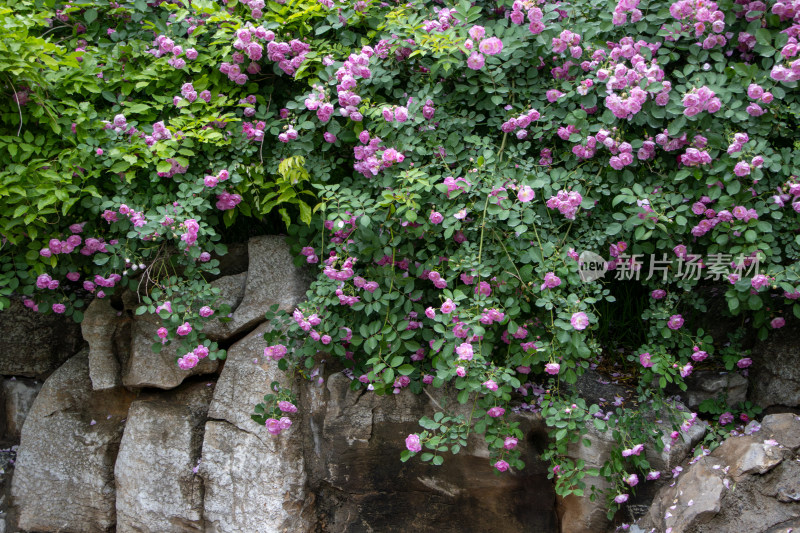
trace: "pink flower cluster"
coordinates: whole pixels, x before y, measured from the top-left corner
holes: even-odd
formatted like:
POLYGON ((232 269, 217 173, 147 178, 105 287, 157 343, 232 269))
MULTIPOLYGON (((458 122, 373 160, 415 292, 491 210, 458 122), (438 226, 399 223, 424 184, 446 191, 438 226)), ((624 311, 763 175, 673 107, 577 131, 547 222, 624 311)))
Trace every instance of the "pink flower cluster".
POLYGON ((530 124, 539 120, 541 116, 539 112, 535 109, 531 109, 516 117, 512 117, 501 125, 501 131, 508 133, 515 131, 514 130, 519 129, 515 135, 520 139, 526 138, 528 133, 526 129, 530 124))
POLYGON ((306 262, 310 264, 314 264, 318 263, 319 259, 315 252, 314 248, 309 246, 310 247, 305 247, 301 250, 300 254, 306 257, 306 262))
MULTIPOLYGON (((313 87, 314 91, 305 99, 304 104, 306 108, 311 111, 316 111, 317 118, 324 124, 328 122, 333 114, 334 110, 334 106, 328 100, 327 93, 321 85, 314 85, 313 87)), ((356 96, 358 100, 360 104, 360 97, 356 96)))
POLYGON ((437 32, 441 33, 453 27, 459 26, 461 23, 456 17, 457 13, 455 9, 443 8, 434 8, 437 13, 437 20, 422 20, 422 26, 423 30, 428 33, 437 32))
POLYGON ((500 323, 504 320, 506 314, 494 308, 488 309, 484 308, 480 318, 480 322, 485 325, 490 325, 495 322, 500 323))
POLYGON ((365 45, 358 54, 351 54, 341 67, 337 70, 336 75, 338 83, 336 87, 339 106, 339 114, 356 122, 362 121, 363 116, 357 107, 361 102, 361 97, 353 91, 357 88, 357 78, 367 79, 371 78, 371 72, 369 68, 370 59, 374 52, 373 48, 365 45))
POLYGON ((552 51, 557 54, 560 54, 568 50, 571 56, 576 59, 581 57, 583 53, 583 49, 579 46, 581 41, 581 36, 566 29, 560 33, 558 37, 553 37, 551 42, 552 46, 552 51))
POLYGON ((346 281, 354 276, 354 271, 353 269, 356 259, 348 257, 342 264, 341 269, 337 270, 332 266, 335 262, 337 258, 335 255, 331 255, 331 257, 325 261, 325 267, 323 271, 323 274, 333 281, 346 281))
POLYGON ((406 107, 402 106, 397 106, 387 107, 389 106, 382 108, 382 116, 386 122, 391 122, 395 121, 399 123, 405 123, 408 119, 408 111, 406 107))
MULTIPOLYGON (((64 240, 54 239, 50 239, 47 247, 40 250, 39 255, 43 257, 51 257, 52 255, 67 254, 72 253, 82 242, 82 238, 76 234, 82 232, 83 225, 79 224, 75 224, 69 227, 73 234, 68 237, 64 240)), ((101 240, 89 238, 81 251, 82 255, 90 255, 95 252, 100 251, 105 252, 105 245, 101 240)))
POLYGON ((192 351, 187 353, 178 359, 177 363, 180 369, 185 370, 189 370, 195 367, 199 362, 201 360, 205 358, 209 355, 209 350, 207 346, 199 345, 192 351))
POLYGON ((574 220, 579 206, 580 206, 583 199, 579 192, 560 190, 556 195, 547 200, 546 204, 549 209, 558 209, 561 214, 570 220, 574 220))
MULTIPOLYGON (((287 353, 287 348, 282 344, 277 344, 275 345, 269 346, 264 349, 264 357, 265 357, 274 361, 278 361, 284 357, 287 353)), ((299 309, 294 312, 299 312, 299 309)))
MULTIPOLYGON (((321 319, 316 312, 307 317, 299 309, 295 309, 292 316, 295 321, 302 330, 308 333, 310 338, 314 341, 322 342, 322 344, 327 345, 332 342, 332 336, 325 334, 321 334, 313 328, 321 323, 321 319)), ((343 340, 348 341, 351 336, 348 329, 348 336, 343 340)), ((274 347, 277 351, 281 345, 278 345, 274 347)), ((280 351, 275 353, 280 355, 280 351)))
POLYGON ((750 174, 752 169, 759 168, 763 165, 764 160, 762 156, 754 156, 749 164, 744 161, 740 161, 735 165, 734 170, 735 176, 742 177, 750 174))
POLYGON ((721 103, 720 98, 716 97, 714 91, 705 86, 698 88, 694 88, 683 96, 682 101, 684 108, 684 115, 688 117, 694 116, 705 110, 711 113, 717 112, 721 107, 721 103))
POLYGON ((541 9, 536 6, 536 2, 528 0, 515 0, 510 15, 510 19, 514 24, 519 25, 524 22, 523 8, 527 10, 526 12, 529 23, 529 30, 532 34, 537 35, 543 32, 546 27, 542 21, 543 17, 543 13, 541 9))
MULTIPOLYGON (((125 204, 121 204, 118 210, 119 214, 127 216, 130 220, 134 227, 141 227, 146 224, 146 220, 143 212, 139 212, 129 207, 125 204)), ((109 220, 106 216, 106 212, 104 212, 103 217, 105 219, 110 223, 113 220, 109 220)), ((116 220, 116 216, 114 216, 114 220, 116 220)), ((87 243, 88 245, 88 238, 87 243)))
MULTIPOLYGON (((152 135, 147 135, 144 137, 145 141, 148 146, 152 146, 156 142, 162 140, 168 140, 172 138, 172 133, 168 130, 163 121, 160 121, 153 124, 153 131, 152 135)), ((187 171, 184 169, 179 173, 184 173, 187 171)), ((176 172, 172 172, 173 174, 176 172)))
POLYGON ((184 221, 181 225, 185 232, 181 237, 181 241, 186 242, 188 248, 195 244, 198 237, 199 227, 198 223, 195 219, 191 218, 184 221))
POLYGON ((751 116, 758 117, 762 115, 766 112, 757 102, 760 102, 766 104, 770 103, 774 98, 771 92, 766 91, 759 85, 754 83, 749 85, 747 92, 748 97, 756 101, 756 102, 752 102, 747 106, 746 110, 751 116))
POLYGON ((172 177, 176 174, 184 174, 188 171, 188 166, 184 166, 179 164, 174 158, 169 158, 164 161, 171 163, 170 164, 171 166, 169 170, 165 172, 157 172, 158 177, 172 177))
MULTIPOLYGON (((448 176, 444 178, 443 183, 447 188, 447 194, 449 199, 450 194, 456 191, 464 191, 473 184, 466 179, 462 177, 454 178, 452 176, 448 176)), ((457 215, 456 218, 460 218, 457 215)))
POLYGON ((229 177, 229 173, 227 169, 223 169, 216 175, 206 175, 204 178, 204 185, 208 188, 212 188, 216 186, 220 182, 226 181, 229 177))
MULTIPOLYGON (((604 101, 605 106, 618 118, 625 119, 631 118, 639 112, 647 99, 646 87, 653 83, 660 82, 664 79, 664 72, 654 59, 649 64, 638 51, 643 45, 648 46, 644 41, 634 44, 627 43, 622 46, 612 50, 612 58, 617 62, 609 67, 597 70, 597 78, 599 82, 604 82, 608 94, 604 101), (619 58, 614 58, 617 54, 630 61, 630 68, 619 58), (627 91, 627 97, 623 98, 616 91, 627 91), (640 85, 642 80, 648 80, 644 90, 640 85), (618 54, 614 53, 619 50, 618 54)), ((655 98, 658 105, 667 105, 671 83, 665 82, 662 89, 655 98)), ((649 46, 652 51, 657 50, 659 46, 649 46)))
POLYGON ((209 90, 204 90, 198 95, 192 84, 187 82, 181 86, 181 96, 173 96, 173 105, 178 106, 182 99, 186 99, 189 103, 196 101, 198 97, 207 103, 211 101, 211 94, 209 90))
MULTIPOLYGON (((238 104, 246 106, 243 111, 243 115, 246 117, 251 117, 255 115, 256 111, 253 106, 257 103, 257 97, 255 94, 251 94, 239 100, 238 104)), ((208 95, 210 100, 210 93, 209 95, 208 95)))
POLYGON ((198 53, 194 48, 190 48, 184 51, 183 47, 177 44, 171 39, 163 35, 158 35, 155 39, 153 43, 156 48, 146 51, 156 57, 161 57, 165 55, 171 55, 167 62, 171 66, 177 69, 183 69, 186 65, 186 61, 181 56, 185 54, 186 59, 193 60, 198 57, 198 53))
POLYGON ((256 122, 242 122, 242 131, 245 135, 248 140, 252 140, 259 141, 263 138, 266 125, 265 121, 260 121, 256 122))
MULTIPOLYGON (((770 77, 775 80, 790 83, 800 80, 800 59, 796 59, 786 64, 776 64, 770 72, 770 77)), ((782 48, 782 54, 788 58, 793 57, 797 54, 798 48, 796 40, 796 36, 792 36, 789 43, 782 48)), ((800 28, 797 24, 789 29, 795 29, 795 34, 800 34, 800 28)), ((773 13, 777 6, 781 5, 780 2, 773 5, 773 13)))
POLYGON ((267 429, 270 434, 275 435, 279 435, 283 431, 288 429, 292 424, 291 420, 287 417, 281 417, 280 420, 272 418, 267 419, 265 424, 267 429))
POLYGON ((217 195, 217 200, 216 204, 216 208, 223 211, 233 209, 242 201, 242 197, 238 194, 233 194, 226 191, 217 195))
POLYGON ((241 0, 240 4, 241 3, 251 9, 251 15, 254 19, 258 19, 262 18, 263 14, 263 10, 265 6, 265 0, 241 0))
POLYGON ((792 176, 788 182, 784 183, 783 187, 778 189, 778 194, 773 196, 772 197, 773 202, 779 206, 784 208, 785 202, 792 201, 792 207, 796 212, 800 213, 800 183, 797 182, 797 176, 792 176))
POLYGON ((615 25, 623 25, 627 23, 627 14, 631 13, 631 23, 635 23, 642 19, 642 12, 638 9, 639 1, 641 0, 619 0, 612 17, 612 23, 615 25))
POLYGON ((735 133, 734 136, 734 141, 728 146, 727 153, 730 155, 741 151, 744 145, 749 141, 749 137, 747 133, 735 133))
MULTIPOLYGON (((288 42, 270 41, 267 45, 267 56, 270 61, 277 62, 279 67, 288 75, 293 76, 302 65, 307 55, 310 51, 310 45, 297 39, 294 39, 288 42)), ((265 38, 268 41, 269 32, 265 38)), ((256 60, 251 54, 250 58, 256 60)))
POLYGON ((672 17, 678 20, 687 21, 681 31, 688 31, 693 30, 695 37, 700 38, 708 32, 709 33, 700 45, 705 49, 710 49, 716 46, 723 46, 727 43, 727 39, 723 34, 725 28, 724 13, 718 9, 717 3, 709 0, 678 0, 671 5, 669 10, 672 17))
POLYGON ((712 159, 707 151, 695 147, 691 147, 686 149, 685 153, 680 155, 680 160, 683 165, 691 167, 703 165, 712 163, 712 159))
POLYGON ((499 54, 503 48, 503 43, 498 37, 485 37, 485 28, 481 26, 475 25, 468 32, 470 38, 465 43, 465 47, 469 50, 474 48, 474 43, 478 42, 478 50, 473 51, 467 59, 467 66, 473 70, 479 70, 484 66, 485 62, 484 54, 490 56, 499 54))
POLYGON ((387 148, 382 145, 382 140, 378 137, 371 137, 368 131, 364 130, 359 135, 359 139, 364 146, 354 146, 354 155, 357 162, 354 165, 354 170, 367 177, 377 176, 381 170, 392 166, 396 163, 402 163, 406 157, 402 153, 393 148, 387 148), (383 149, 380 159, 376 156, 377 152, 383 149))

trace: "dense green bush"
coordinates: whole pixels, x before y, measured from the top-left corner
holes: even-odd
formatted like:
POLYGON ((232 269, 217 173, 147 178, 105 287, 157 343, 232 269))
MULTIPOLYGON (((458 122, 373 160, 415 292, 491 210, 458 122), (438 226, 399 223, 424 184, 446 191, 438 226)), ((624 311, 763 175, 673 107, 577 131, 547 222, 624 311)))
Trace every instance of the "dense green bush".
MULTIPOLYGON (((139 263, 151 279, 141 312, 158 312, 166 319, 165 339, 183 337, 187 347, 198 343, 197 326, 214 305, 203 275, 217 272, 208 252, 224 253, 219 232, 238 215, 257 219, 278 208, 292 235, 299 263, 319 270, 306 302, 292 313, 269 317, 285 326, 267 334, 266 357, 308 376, 319 350, 341 359, 357 387, 382 395, 454 383, 459 402, 471 405, 469 418, 443 413, 421 421, 424 431, 408 438, 403 460, 419 452, 421 460, 441 464, 444 451, 458 452, 471 431, 485 434, 497 471, 523 468, 516 445, 522 434, 509 417, 510 408, 541 411, 552 431, 553 443, 547 454, 559 494, 583 494, 585 467, 566 458, 568 443, 583 440, 589 424, 612 431, 621 446, 601 471, 616 487, 606 496, 611 506, 625 501, 640 472, 655 477, 641 447, 658 430, 640 409, 674 415, 675 439, 698 415, 672 410, 663 390, 701 366, 744 370, 752 363, 737 340, 713 339, 692 320, 707 310, 705 295, 720 291, 729 310, 763 338, 792 314, 800 315, 797 266, 799 197, 795 80, 800 79, 795 3, 621 0, 617 3, 508 1, 444 4, 270 0, 147 4, 135 3, 42 5, 22 1, 3 13, 3 48, 19 50, 20 60, 1 59, 8 99, 1 104, 2 212, 4 294, 23 293, 34 304, 80 316, 81 282, 118 285, 139 263), (573 388, 580 374, 599 364, 637 375, 638 405, 586 405, 573 388), (581 253, 596 252, 608 261, 605 278, 581 281, 581 253), (86 255, 62 251, 73 230, 100 239, 86 255)), ((290 393, 273 390, 253 415, 276 434, 289 425, 290 393)), ((709 407, 723 433, 734 427, 733 414, 709 407)), ((178 362, 187 369, 204 355, 190 352, 178 362)))

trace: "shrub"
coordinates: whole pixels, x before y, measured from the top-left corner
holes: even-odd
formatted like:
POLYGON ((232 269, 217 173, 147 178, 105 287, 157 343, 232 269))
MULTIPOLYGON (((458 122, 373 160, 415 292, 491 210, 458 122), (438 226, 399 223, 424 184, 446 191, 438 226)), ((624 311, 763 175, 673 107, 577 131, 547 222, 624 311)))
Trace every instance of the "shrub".
MULTIPOLYGON (((312 1, 173 4, 136 3, 57 10, 44 49, 32 48, 37 67, 17 66, 33 104, 4 103, 2 120, 13 129, 18 111, 23 118, 23 143, 11 133, 1 138, 5 165, 2 230, 15 251, 2 257, 8 289, 76 314, 81 299, 40 288, 75 271, 82 280, 102 272, 103 280, 140 261, 157 286, 142 313, 187 295, 176 311, 158 311, 169 320, 168 338, 203 305, 213 305, 203 280, 217 265, 201 252, 224 253, 218 231, 238 214, 256 218, 278 207, 292 234, 299 262, 318 270, 307 301, 291 314, 268 315, 280 327, 267 334, 266 354, 284 369, 312 370, 319 350, 343 361, 356 387, 381 395, 454 384, 460 402, 472 405, 468 419, 445 412, 421 421, 424 431, 409 437, 404 455, 440 464, 445 451, 458 452, 470 432, 484 433, 497 471, 522 469, 517 443, 522 436, 509 414, 518 409, 541 411, 552 431, 552 446, 546 453, 559 495, 584 493, 585 465, 567 458, 567 444, 584 440, 589 424, 613 432, 621 447, 601 470, 615 485, 606 495, 612 512, 650 466, 640 447, 658 431, 643 411, 671 412, 664 390, 704 364, 746 369, 752 362, 737 344, 713 338, 698 325, 710 287, 721 292, 731 315, 746 317, 760 338, 784 324, 789 311, 800 317, 795 227, 800 206, 797 162, 796 81, 800 76, 794 3, 777 2, 768 10, 761 2, 480 2, 448 4, 312 1), (638 376, 637 405, 587 405, 574 390, 579 376, 597 365, 614 365, 638 376), (66 223, 83 222, 83 234, 103 239, 87 257, 63 253, 66 223), (159 259, 173 246, 185 277, 159 259), (610 271, 605 279, 587 275, 592 258, 610 271), (634 334, 619 335, 617 320, 638 326, 634 334), (617 302, 615 295, 625 293, 637 302, 617 302)), ((254 418, 278 428, 279 403, 290 396, 277 389, 258 406, 254 418)), ((692 425, 698 415, 675 412, 673 439, 692 425)), ((22 15, 2 15, 41 23, 43 14, 20 2, 22 15)), ((16 21, 10 40, 29 39, 16 21)), ((199 343, 194 327, 186 345, 199 343)))

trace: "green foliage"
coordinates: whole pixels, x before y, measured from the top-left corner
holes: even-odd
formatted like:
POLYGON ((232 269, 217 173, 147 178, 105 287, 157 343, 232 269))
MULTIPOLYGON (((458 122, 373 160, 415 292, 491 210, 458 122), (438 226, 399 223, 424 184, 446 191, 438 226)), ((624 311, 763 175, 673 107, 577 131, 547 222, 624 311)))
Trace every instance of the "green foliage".
MULTIPOLYGON (((262 11, 237 2, 87 4, 47 7, 25 0, 0 13, 3 28, 0 79, 7 97, 0 102, 0 234, 0 308, 12 294, 79 319, 88 294, 128 286, 141 297, 140 313, 162 311, 168 341, 221 358, 225 352, 199 335, 203 307, 226 316, 207 280, 218 274, 222 230, 279 216, 288 229, 298 263, 318 270, 307 299, 293 314, 270 312, 271 365, 320 381, 319 352, 344 364, 353 388, 384 396, 452 385, 458 403, 421 421, 420 450, 403 453, 438 465, 465 445, 472 431, 484 435, 497 471, 522 469, 512 409, 541 412, 552 434, 546 454, 559 495, 585 495, 586 475, 605 475, 614 489, 606 494, 611 514, 630 491, 630 476, 650 468, 645 455, 621 453, 649 440, 660 443, 665 424, 686 432, 695 419, 665 399, 667 387, 681 389, 694 367, 746 369, 748 333, 763 338, 800 312, 800 239, 795 234, 799 209, 797 99, 787 28, 793 23, 772 12, 743 14, 736 3, 720 2, 722 28, 674 18, 666 0, 643 1, 641 20, 619 22, 608 4, 527 4, 459 1, 445 10, 422 3, 335 3, 306 0, 267 3, 262 11), (627 378, 635 404, 587 405, 574 390, 579 377, 597 365, 627 378), (596 471, 569 457, 569 445, 591 444, 589 429, 611 432, 620 448, 596 471), (712 337, 700 323, 721 300, 724 313, 746 325, 729 341, 712 337), (606 277, 583 282, 580 252, 595 252, 608 260, 606 277), (71 252, 56 252, 73 233, 82 238, 71 252), (661 425, 642 413, 660 413, 661 425), (81 255, 91 237, 97 246, 81 255)), ((253 415, 259 423, 278 423, 276 405, 289 391, 273 390, 253 415)), ((716 417, 718 403, 703 407, 716 417)))

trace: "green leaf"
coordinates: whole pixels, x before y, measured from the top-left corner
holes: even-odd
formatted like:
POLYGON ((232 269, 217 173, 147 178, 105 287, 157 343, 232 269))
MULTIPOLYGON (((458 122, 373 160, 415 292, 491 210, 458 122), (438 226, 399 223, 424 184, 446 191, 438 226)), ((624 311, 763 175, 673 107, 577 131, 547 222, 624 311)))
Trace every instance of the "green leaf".
POLYGON ((681 115, 670 123, 668 127, 668 132, 670 136, 677 136, 680 132, 685 126, 687 121, 685 116, 681 115))
POLYGON ((759 44, 767 46, 771 46, 772 42, 772 34, 769 29, 763 28, 758 28, 755 33, 756 40, 759 44))
POLYGON ((88 9, 84 14, 84 18, 88 25, 89 24, 90 24, 96 20, 98 16, 98 11, 95 9, 88 9))
POLYGON ((398 373, 405 376, 409 375, 414 372, 415 368, 415 367, 410 364, 405 364, 401 366, 397 369, 398 373))

